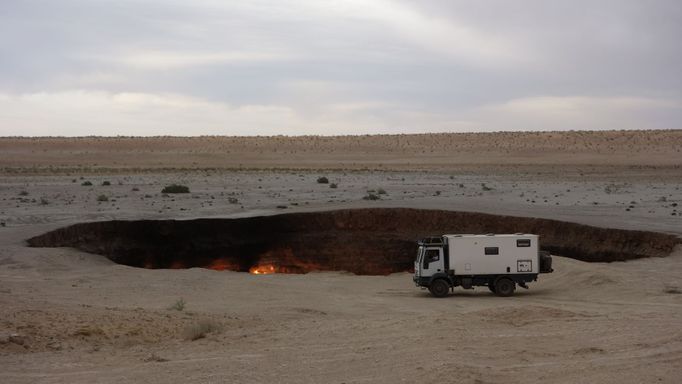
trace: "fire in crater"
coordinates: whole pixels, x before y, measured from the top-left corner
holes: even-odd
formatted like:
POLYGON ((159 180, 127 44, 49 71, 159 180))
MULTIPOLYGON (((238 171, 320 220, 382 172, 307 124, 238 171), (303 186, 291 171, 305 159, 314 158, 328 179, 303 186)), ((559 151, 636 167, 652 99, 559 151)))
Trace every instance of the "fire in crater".
POLYGON ((269 274, 278 273, 277 268, 272 264, 260 264, 250 268, 249 271, 252 274, 258 274, 256 275, 265 274, 269 274))

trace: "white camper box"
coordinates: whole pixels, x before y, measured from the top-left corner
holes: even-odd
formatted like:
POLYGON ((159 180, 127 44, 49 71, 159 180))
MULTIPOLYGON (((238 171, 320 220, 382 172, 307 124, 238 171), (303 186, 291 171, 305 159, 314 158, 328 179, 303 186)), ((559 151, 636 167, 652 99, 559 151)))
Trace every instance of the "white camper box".
POLYGON ((439 297, 446 296, 451 288, 458 286, 468 289, 478 286, 487 286, 492 292, 502 296, 511 296, 517 285, 527 289, 527 282, 536 281, 539 273, 548 273, 553 271, 551 267, 551 257, 548 252, 539 251, 539 238, 536 234, 516 234, 488 234, 482 235, 462 234, 437 236, 426 238, 420 241, 415 266, 415 273, 413 279, 417 286, 428 288, 433 295, 439 297))
POLYGON ((502 235, 444 235, 443 238, 447 239, 449 254, 449 269, 453 271, 455 275, 489 275, 523 273, 537 274, 539 270, 538 235, 500 234, 502 235))

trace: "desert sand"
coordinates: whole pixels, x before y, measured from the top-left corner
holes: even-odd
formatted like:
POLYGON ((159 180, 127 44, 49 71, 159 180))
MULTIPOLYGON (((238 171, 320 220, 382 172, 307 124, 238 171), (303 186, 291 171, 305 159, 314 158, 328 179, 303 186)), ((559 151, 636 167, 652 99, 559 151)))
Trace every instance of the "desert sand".
POLYGON ((302 138, 0 139, 0 352, 0 383, 183 382, 290 383, 429 382, 487 383, 582 382, 627 383, 677 383, 682 375, 682 246, 667 256, 610 263, 589 263, 554 255, 554 271, 509 298, 495 297, 486 288, 456 289, 448 298, 436 299, 414 285, 408 272, 379 276, 358 276, 341 271, 262 275, 205 269, 144 269, 118 265, 105 257, 68 248, 29 248, 25 239, 74 223, 118 219, 185 219, 203 217, 241 217, 346 208, 395 207, 456 210, 555 219, 603 227, 655 231, 682 236, 682 153, 682 131, 599 133, 486 134, 327 138, 306 141, 302 138), (191 187, 190 194, 164 195, 160 189, 175 182, 191 187), (385 191, 376 202, 362 198, 381 189, 385 191), (243 155, 261 147, 259 157, 243 155), (319 176, 328 177, 330 184, 316 183, 319 176), (396 143, 409 138, 407 149, 396 143))

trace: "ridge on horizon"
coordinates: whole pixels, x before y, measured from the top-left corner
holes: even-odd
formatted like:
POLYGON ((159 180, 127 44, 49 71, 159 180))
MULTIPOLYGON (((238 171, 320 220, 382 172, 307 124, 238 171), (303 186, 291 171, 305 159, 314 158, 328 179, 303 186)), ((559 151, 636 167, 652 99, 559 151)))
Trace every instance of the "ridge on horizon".
POLYGON ((55 135, 37 136, 0 136, 0 139, 87 139, 91 138, 114 139, 128 138, 133 139, 139 138, 143 139, 152 138, 179 138, 183 139, 200 138, 303 138, 310 137, 333 138, 358 137, 378 137, 411 136, 446 135, 483 135, 506 134, 561 134, 584 133, 625 133, 648 132, 671 132, 682 131, 682 128, 652 128, 650 129, 619 129, 597 130, 547 130, 507 131, 503 130, 497 131, 482 131, 448 132, 442 131, 436 132, 390 133, 350 134, 333 135, 315 134, 289 135, 284 134, 278 135, 189 135, 185 136, 179 135, 142 135, 138 136, 124 135, 118 135, 114 136, 108 135, 66 136, 55 135))

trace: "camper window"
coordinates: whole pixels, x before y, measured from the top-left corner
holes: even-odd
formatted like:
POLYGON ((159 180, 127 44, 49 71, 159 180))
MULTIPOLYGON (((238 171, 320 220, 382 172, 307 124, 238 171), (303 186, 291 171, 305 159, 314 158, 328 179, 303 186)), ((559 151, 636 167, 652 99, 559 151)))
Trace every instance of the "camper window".
POLYGON ((485 247, 484 250, 485 255, 498 255, 499 253, 499 247, 485 247))
POLYGON ((530 247, 531 243, 531 240, 529 239, 519 239, 515 242, 517 243, 517 247, 530 247))

